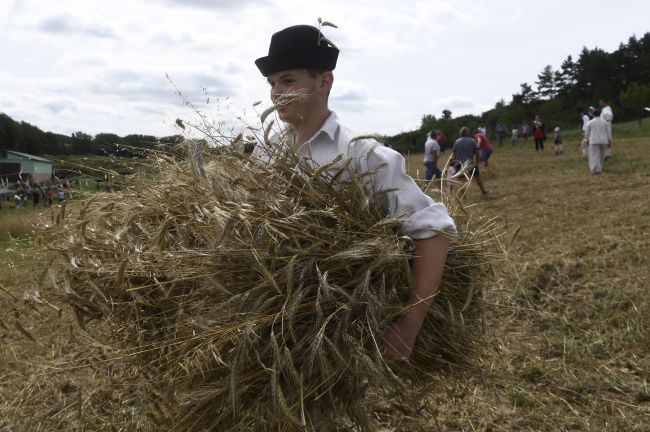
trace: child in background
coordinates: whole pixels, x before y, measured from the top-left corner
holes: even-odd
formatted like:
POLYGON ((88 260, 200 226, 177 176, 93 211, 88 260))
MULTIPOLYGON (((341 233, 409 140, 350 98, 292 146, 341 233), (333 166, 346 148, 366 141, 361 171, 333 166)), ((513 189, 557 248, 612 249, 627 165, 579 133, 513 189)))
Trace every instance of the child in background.
POLYGON ((515 145, 518 139, 519 133, 518 129, 517 128, 513 128, 512 130, 511 137, 511 141, 513 146, 515 145))
POLYGON ((480 156, 479 161, 484 162, 484 167, 488 168, 488 160, 491 154, 492 154, 493 148, 489 140, 485 134, 480 131, 480 129, 476 129, 474 133, 475 133, 475 138, 479 145, 480 152, 480 156))
POLYGON ((554 132, 555 132, 554 137, 555 154, 556 156, 562 154, 563 154, 563 148, 561 132, 560 127, 555 127, 554 132))

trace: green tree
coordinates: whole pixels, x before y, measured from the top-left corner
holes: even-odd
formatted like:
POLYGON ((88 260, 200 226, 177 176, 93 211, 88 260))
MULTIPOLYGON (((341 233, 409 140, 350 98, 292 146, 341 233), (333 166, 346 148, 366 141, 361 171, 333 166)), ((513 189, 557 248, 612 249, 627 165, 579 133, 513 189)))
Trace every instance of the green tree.
POLYGON ((625 91, 620 94, 619 98, 621 107, 624 113, 628 115, 631 118, 641 116, 645 107, 650 106, 650 85, 641 85, 633 82, 625 91))
POLYGON ((555 96, 556 92, 555 83, 555 76, 553 71, 551 65, 547 65, 539 75, 538 73, 538 80, 536 81, 537 89, 537 94, 541 100, 547 100, 551 99, 555 96))
POLYGON ((520 92, 512 95, 512 104, 517 105, 526 105, 531 103, 536 100, 535 97, 535 93, 531 86, 527 83, 520 83, 520 92))
POLYGON ((556 78, 555 83, 558 94, 563 95, 568 94, 576 83, 577 79, 577 75, 576 64, 573 60, 572 56, 568 55, 566 59, 563 62, 558 72, 556 72, 556 78))
POLYGON ((40 130, 25 122, 20 122, 19 143, 20 151, 31 154, 36 155, 41 154, 41 137, 42 133, 40 130))
POLYGON ((18 142, 18 127, 15 121, 5 114, 0 112, 0 148, 11 150, 17 150, 18 142))
POLYGON ((95 152, 92 141, 92 136, 80 131, 79 131, 72 134, 72 152, 75 154, 94 154, 95 152))
POLYGON ((428 129, 432 123, 433 125, 437 120, 435 116, 431 114, 427 114, 422 116, 421 123, 421 128, 424 129, 428 129))
POLYGON ((447 120, 453 119, 452 118, 452 113, 450 110, 446 109, 445 108, 442 112, 442 119, 447 120))

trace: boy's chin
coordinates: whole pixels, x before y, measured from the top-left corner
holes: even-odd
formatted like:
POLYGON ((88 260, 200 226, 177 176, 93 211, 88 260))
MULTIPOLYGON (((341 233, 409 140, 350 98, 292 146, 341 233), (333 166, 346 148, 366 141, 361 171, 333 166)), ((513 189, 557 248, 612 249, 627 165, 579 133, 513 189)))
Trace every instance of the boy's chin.
POLYGON ((289 123, 289 124, 293 123, 292 118, 293 120, 293 116, 291 116, 286 110, 284 111, 278 110, 278 116, 282 122, 289 123))

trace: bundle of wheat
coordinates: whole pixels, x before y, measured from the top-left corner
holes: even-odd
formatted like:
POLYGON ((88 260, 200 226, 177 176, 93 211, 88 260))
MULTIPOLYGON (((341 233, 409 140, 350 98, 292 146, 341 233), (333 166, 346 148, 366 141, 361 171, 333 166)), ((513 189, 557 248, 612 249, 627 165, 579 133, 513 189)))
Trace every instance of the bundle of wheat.
POLYGON ((269 167, 255 163, 233 148, 211 149, 193 142, 184 156, 157 153, 158 173, 155 178, 118 196, 110 195, 87 201, 78 214, 61 218, 60 234, 48 241, 48 248, 66 264, 62 267, 53 263, 46 283, 59 300, 71 305, 81 327, 100 321, 84 357, 126 363, 130 372, 119 374, 125 389, 135 381, 146 413, 172 430, 318 430, 344 421, 372 431, 369 395, 408 400, 408 389, 427 386, 440 376, 452 376, 475 366, 481 346, 482 289, 489 276, 495 238, 493 221, 473 228, 461 210, 454 211, 460 234, 451 247, 443 279, 409 362, 387 363, 381 355, 381 335, 388 324, 401 313, 410 288, 411 239, 399 236, 400 218, 383 216, 378 203, 382 194, 369 194, 363 176, 341 176, 346 166, 339 161, 325 167, 315 167, 291 154, 269 167))

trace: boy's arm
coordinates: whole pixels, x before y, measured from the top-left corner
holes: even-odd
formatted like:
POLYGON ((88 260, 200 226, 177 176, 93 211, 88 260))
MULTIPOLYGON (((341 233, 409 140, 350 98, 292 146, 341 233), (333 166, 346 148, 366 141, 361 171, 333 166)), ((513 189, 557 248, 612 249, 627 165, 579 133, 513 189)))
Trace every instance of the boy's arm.
POLYGON ((412 274, 413 286, 407 304, 408 309, 405 313, 390 324, 383 337, 383 350, 385 358, 394 359, 408 359, 413 349, 416 338, 433 301, 433 297, 441 280, 450 241, 445 235, 440 234, 430 238, 415 241, 415 255, 413 259, 412 274))

